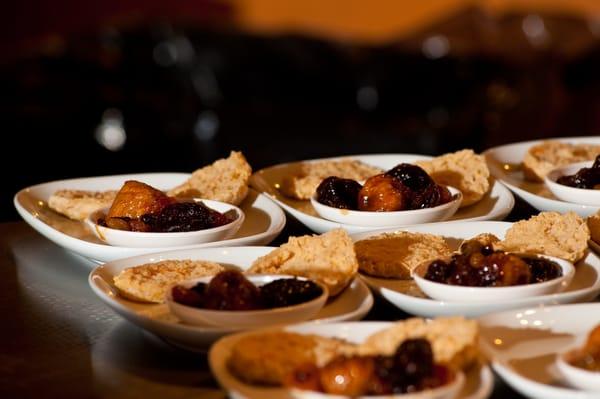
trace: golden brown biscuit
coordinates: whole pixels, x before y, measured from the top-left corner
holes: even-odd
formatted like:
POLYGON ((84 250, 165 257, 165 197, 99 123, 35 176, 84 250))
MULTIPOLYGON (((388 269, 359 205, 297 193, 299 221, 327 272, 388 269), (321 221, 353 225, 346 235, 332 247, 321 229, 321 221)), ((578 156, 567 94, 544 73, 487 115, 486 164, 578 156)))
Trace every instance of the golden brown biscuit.
POLYGON ((285 376, 301 365, 309 363, 323 366, 336 356, 352 352, 357 347, 341 340, 313 335, 304 335, 281 331, 266 332, 249 334, 236 341, 232 347, 231 355, 227 361, 229 370, 240 379, 248 383, 260 385, 281 385, 285 376))
POLYGON ((136 301, 158 303, 163 303, 168 289, 177 283, 188 279, 214 275, 223 270, 224 267, 216 263, 208 261, 182 260, 167 260, 159 262, 146 264, 124 269, 122 272, 113 278, 114 283, 123 297, 136 301))
POLYGON ((484 157, 476 154, 470 149, 466 149, 453 153, 445 154, 430 160, 422 161, 417 161, 416 164, 421 167, 439 184, 452 186, 460 190, 464 196, 460 207, 465 207, 473 204, 481 200, 488 191, 490 187, 489 181, 490 173, 486 163, 484 157))
POLYGON ((540 214, 529 219, 517 222, 507 231, 505 238, 498 245, 503 251, 543 254, 558 257, 575 263, 584 257, 587 251, 590 231, 586 223, 580 216, 573 212, 562 214, 555 212, 541 212, 540 214))
POLYGON ((59 190, 50 196, 48 203, 49 208, 74 220, 84 220, 92 213, 104 208, 110 207, 118 191, 95 191, 73 190, 59 190))
POLYGON ((543 182, 546 175, 554 168, 567 165, 571 163, 593 160, 600 152, 600 145, 584 144, 573 144, 556 141, 545 141, 537 145, 532 146, 525 155, 523 161, 523 171, 526 179, 539 182, 543 182))
POLYGON ((235 205, 239 205, 244 199, 248 192, 248 182, 252 173, 252 169, 241 152, 232 151, 228 158, 217 160, 212 164, 199 169, 193 172, 191 177, 185 182, 169 191, 167 195, 179 197, 194 197, 225 202, 235 205))
POLYGON ((466 369, 478 359, 478 343, 479 327, 476 321, 466 319, 462 317, 451 317, 449 318, 438 318, 428 321, 421 318, 412 318, 397 322, 391 327, 371 335, 363 344, 359 346, 358 352, 363 355, 393 355, 401 343, 407 339, 426 338, 431 344, 434 356, 435 362, 445 364, 457 370, 466 369))
POLYGON ((446 257, 451 255, 452 251, 442 236, 428 234, 405 232, 397 232, 395 233, 386 233, 356 242, 354 246, 360 270, 367 274, 378 277, 405 279, 410 279, 412 270, 424 262, 446 257))
POLYGON ((257 259, 246 273, 251 274, 267 273, 276 274, 287 274, 301 276, 320 281, 328 287, 330 296, 334 296, 340 293, 354 278, 358 269, 358 265, 352 241, 345 230, 337 229, 321 235, 290 237, 288 242, 264 256, 257 259))
POLYGON ((592 240, 597 243, 600 244, 600 212, 595 213, 597 214, 592 215, 587 218, 587 224, 590 231, 591 237, 592 240))
POLYGON ((381 173, 381 169, 364 163, 357 160, 345 159, 337 161, 329 161, 307 162, 301 164, 300 169, 300 173, 297 175, 288 176, 282 181, 281 192, 288 197, 304 200, 310 199, 323 179, 332 176, 343 178, 358 180, 364 180, 374 175, 381 173))

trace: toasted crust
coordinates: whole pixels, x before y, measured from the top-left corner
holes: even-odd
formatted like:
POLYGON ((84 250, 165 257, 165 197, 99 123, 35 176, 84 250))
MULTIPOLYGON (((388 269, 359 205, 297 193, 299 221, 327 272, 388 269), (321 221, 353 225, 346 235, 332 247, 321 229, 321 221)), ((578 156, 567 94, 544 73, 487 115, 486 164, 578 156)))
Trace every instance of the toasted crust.
POLYGON ((179 197, 194 197, 225 202, 235 205, 239 205, 244 199, 248 192, 248 182, 252 173, 252 169, 241 152, 232 151, 228 158, 217 160, 212 164, 197 170, 193 172, 191 177, 185 182, 169 191, 167 195, 179 197))
POLYGON ((412 270, 422 263, 451 255, 452 251, 443 237, 427 234, 403 232, 386 233, 356 242, 354 246, 360 270, 367 274, 379 277, 405 279, 410 279, 412 270))
POLYGON ((587 251, 590 231, 585 221, 573 211, 562 215, 557 212, 543 212, 527 220, 516 222, 507 232, 504 240, 500 242, 499 247, 505 251, 543 254, 558 257, 575 263, 584 257, 587 251))
POLYGON ((255 261, 247 273, 252 274, 263 273, 288 274, 301 276, 320 281, 328 287, 330 297, 338 294, 350 283, 357 273, 358 265, 352 241, 345 230, 336 229, 321 235, 291 237, 287 243, 255 261))
POLYGON ((591 239, 597 243, 600 244, 600 212, 597 213, 588 217, 587 222, 588 227, 590 231, 591 239))
POLYGON ((370 336, 359 348, 359 353, 363 355, 393 355, 400 344, 407 339, 425 338, 431 343, 435 362, 445 364, 457 370, 469 368, 478 358, 477 344, 479 333, 478 322, 460 317, 452 317, 450 318, 439 318, 428 321, 421 318, 412 318, 396 323, 391 327, 370 336))
POLYGON ((51 209, 72 219, 77 220, 82 220, 86 219, 88 215, 100 209, 110 207, 118 191, 101 191, 67 190, 59 190, 50 196, 48 201, 48 205, 51 209))
POLYGON ((309 199, 315 192, 322 180, 330 176, 358 180, 364 180, 383 171, 379 168, 369 165, 357 160, 346 159, 337 161, 322 161, 302 164, 298 175, 287 176, 282 182, 281 191, 285 196, 303 200, 309 199))
POLYGON ((165 296, 168 289, 179 282, 187 279, 213 275, 225 269, 217 263, 206 261, 180 260, 167 260, 159 262, 146 264, 124 269, 121 273, 113 278, 114 283, 123 297, 136 301, 158 303, 164 302, 165 296))
POLYGON ((246 335, 235 342, 232 348, 231 355, 228 359, 227 364, 231 372, 243 381, 253 384, 264 385, 281 385, 286 375, 290 374, 295 368, 307 363, 315 364, 322 366, 338 355, 355 350, 355 346, 341 340, 313 335, 308 335, 279 331, 273 331, 246 335))
POLYGON ((573 144, 556 141, 545 141, 530 148, 524 157, 523 162, 523 171, 526 179, 539 182, 543 182, 546 175, 554 168, 567 165, 571 163, 593 160, 600 152, 600 145, 584 144, 573 144))
POLYGON ((490 188, 489 180, 490 174, 487 165, 483 156, 475 154, 470 148, 453 153, 446 154, 426 161, 419 161, 415 163, 421 167, 439 184, 452 186, 460 190, 464 196, 460 207, 468 206, 480 201, 490 188))

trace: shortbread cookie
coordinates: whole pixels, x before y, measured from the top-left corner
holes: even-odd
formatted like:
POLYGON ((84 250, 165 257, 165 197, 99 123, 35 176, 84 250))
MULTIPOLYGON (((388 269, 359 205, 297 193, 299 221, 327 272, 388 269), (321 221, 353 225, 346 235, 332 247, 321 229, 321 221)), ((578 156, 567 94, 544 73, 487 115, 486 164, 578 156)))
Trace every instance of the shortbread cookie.
POLYGON ((179 282, 193 278, 215 275, 224 269, 224 267, 214 262, 197 260, 166 260, 160 262, 145 264, 124 269, 121 273, 113 278, 115 286, 119 289, 120 294, 124 297, 132 300, 144 302, 163 303, 168 289, 179 282))
POLYGON ((410 279, 412 270, 422 263, 449 256, 453 253, 443 237, 428 234, 405 232, 396 233, 386 233, 356 242, 354 246, 359 265, 361 271, 372 276, 389 278, 410 279))
POLYGON ((285 377, 293 372, 297 367, 308 364, 324 365, 337 356, 350 353, 356 350, 356 346, 341 340, 313 335, 305 335, 281 331, 271 331, 259 333, 249 334, 236 341, 232 347, 230 356, 227 361, 228 369, 240 379, 250 384, 280 386, 285 377))
POLYGON ((280 189, 283 194, 289 197, 303 200, 310 199, 323 179, 332 176, 361 181, 377 174, 382 173, 382 169, 366 164, 357 160, 347 159, 336 161, 323 161, 302 163, 299 174, 285 177, 283 181, 280 189))
POLYGON ((425 338, 431 343, 435 362, 448 365, 456 370, 466 369, 478 359, 478 346, 479 327, 476 321, 466 319, 462 317, 452 317, 448 318, 439 318, 428 321, 421 318, 412 318, 396 323, 391 327, 371 335, 359 348, 359 353, 363 355, 393 355, 401 343, 408 339, 425 338))
POLYGON ((467 149, 452 153, 447 154, 425 161, 417 161, 416 164, 421 167, 439 184, 452 186, 460 190, 464 196, 460 207, 465 207, 473 204, 481 200, 488 191, 490 187, 489 179, 490 173, 483 156, 475 154, 472 150, 467 149))
POLYGON ((567 165, 571 163, 593 160, 600 152, 600 145, 584 144, 573 144, 556 141, 546 141, 531 147, 526 154, 523 160, 523 171, 526 179, 539 182, 543 182, 546 175, 554 168, 567 165))
POLYGON ((328 287, 330 297, 338 294, 350 283, 357 273, 358 265, 352 241, 346 231, 341 229, 336 229, 321 235, 290 237, 287 243, 255 261, 247 273, 252 274, 266 273, 273 274, 287 274, 301 276, 319 281, 328 287))
POLYGON ((249 179, 252 173, 252 169, 241 152, 232 151, 228 158, 215 161, 213 164, 194 171, 189 179, 181 185, 172 189, 167 193, 171 196, 182 197, 194 197, 225 202, 235 205, 239 205, 244 199, 248 192, 248 185, 249 179))
POLYGON ((597 243, 600 244, 600 212, 597 212, 597 213, 588 217, 587 222, 588 227, 590 231, 591 237, 592 240, 597 243))
POLYGON ((87 216, 96 211, 105 208, 110 207, 116 195, 117 191, 95 191, 73 190, 59 190, 50 196, 48 203, 49 208, 74 220, 85 220, 87 216))
POLYGON ((504 240, 499 245, 504 251, 543 254, 558 257, 575 263, 585 256, 590 236, 590 231, 586 223, 580 216, 573 212, 562 214, 555 212, 543 212, 527 220, 516 222, 507 232, 504 240))

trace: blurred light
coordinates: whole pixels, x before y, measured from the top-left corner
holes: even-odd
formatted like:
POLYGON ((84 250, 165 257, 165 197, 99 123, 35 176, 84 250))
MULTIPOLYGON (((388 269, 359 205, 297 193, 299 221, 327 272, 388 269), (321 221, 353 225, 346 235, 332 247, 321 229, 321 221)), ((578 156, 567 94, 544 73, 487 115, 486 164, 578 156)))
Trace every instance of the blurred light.
POLYGON ((197 138, 202 141, 208 141, 214 138, 219 128, 220 122, 217 114, 209 109, 205 111, 201 112, 194 126, 194 133, 197 138))
POLYGON ((162 41, 157 44, 153 50, 153 58, 158 65, 165 67, 172 66, 176 64, 185 65, 189 64, 194 59, 194 49, 190 41, 185 36, 181 36, 162 41))
POLYGON ((599 37, 600 37, 600 16, 596 16, 588 19, 588 27, 590 31, 594 36, 599 37))
POLYGON ((539 15, 535 14, 530 14, 525 17, 522 22, 522 29, 530 43, 535 46, 541 46, 545 44, 549 39, 549 34, 546 28, 543 19, 539 15))
POLYGON ((205 105, 212 106, 216 105, 222 98, 216 77, 210 68, 201 66, 194 69, 191 77, 193 86, 201 100, 205 105))
POLYGON ((497 337, 494 341, 494 344, 497 345, 502 345, 503 343, 502 339, 498 338, 497 337))
POLYGON ((123 124, 123 120, 121 112, 116 109, 107 109, 103 114, 102 121, 95 131, 95 138, 100 145, 111 151, 118 151, 122 149, 126 141, 126 133, 123 124))
POLYGON ((441 58, 445 56, 449 53, 450 49, 450 45, 448 40, 445 36, 441 35, 436 35, 427 38, 423 42, 422 47, 422 51, 427 58, 432 59, 437 59, 441 58))
POLYGON ((427 115, 427 119, 430 125, 435 128, 440 128, 444 126, 448 123, 449 119, 449 114, 446 108, 442 107, 435 107, 430 110, 427 115))
POLYGON ((370 111, 374 110, 378 106, 379 98, 378 92, 375 86, 370 85, 366 85, 361 87, 357 90, 356 99, 358 106, 362 109, 366 111, 370 111))

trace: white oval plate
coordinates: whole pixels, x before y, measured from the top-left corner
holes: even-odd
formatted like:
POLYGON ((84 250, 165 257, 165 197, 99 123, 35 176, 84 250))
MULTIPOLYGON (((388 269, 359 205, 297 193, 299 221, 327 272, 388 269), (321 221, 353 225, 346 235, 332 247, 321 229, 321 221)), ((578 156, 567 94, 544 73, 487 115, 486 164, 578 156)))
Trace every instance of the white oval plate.
MULTIPOLYGON (((545 140, 536 140, 511 144, 490 148, 483 153, 492 175, 506 186, 518 196, 535 208, 541 211, 556 211, 562 213, 574 211, 584 218, 598 211, 600 207, 576 204, 558 200, 548 189, 544 183, 536 183, 525 180, 521 168, 521 163, 529 148, 545 140)), ((589 136, 587 137, 548 138, 554 140, 570 143, 581 143, 600 144, 600 136, 589 136)))
POLYGON ((19 191, 14 198, 14 205, 19 213, 27 223, 44 236, 58 245, 85 257, 100 263, 131 256, 176 249, 268 244, 279 234, 285 225, 285 214, 265 196, 251 189, 247 197, 240 206, 246 217, 241 227, 233 238, 221 241, 174 248, 136 248, 111 246, 98 239, 83 222, 72 220, 55 212, 48 208, 47 201, 54 192, 61 189, 74 189, 99 191, 108 190, 118 190, 126 180, 138 180, 162 190, 167 190, 185 181, 191 175, 180 173, 148 173, 71 179, 45 183, 29 187, 19 191))
MULTIPOLYGON (((205 350, 215 341, 222 336, 239 330, 208 326, 194 326, 181 323, 169 310, 167 304, 148 304, 131 301, 121 297, 113 283, 113 278, 125 268, 147 263, 170 259, 176 260, 187 259, 212 261, 237 267, 243 270, 248 269, 255 259, 272 251, 273 247, 228 247, 224 248, 207 248, 179 250, 138 256, 110 262, 95 268, 89 275, 89 283, 93 291, 110 307, 126 319, 144 329, 165 339, 170 342, 186 349, 199 351, 205 350)), ((350 320, 359 320, 366 315, 373 305, 373 298, 368 287, 357 277, 342 293, 328 302, 324 306, 313 320, 318 323, 325 323, 350 320)))
MULTIPOLYGON (((301 162, 314 162, 326 160, 337 160, 347 158, 354 159, 387 170, 402 162, 413 163, 418 160, 432 159, 428 156, 409 154, 378 154, 376 155, 360 155, 310 160, 276 165, 260 170, 253 174, 250 180, 250 185, 260 192, 266 194, 292 216, 316 233, 323 233, 336 228, 342 227, 351 234, 366 231, 373 230, 373 227, 351 225, 330 221, 318 216, 309 200, 302 201, 289 198, 280 193, 278 189, 286 175, 293 173, 299 166, 301 162)), ((502 220, 509 214, 514 205, 514 198, 509 190, 496 181, 492 185, 490 192, 478 203, 458 210, 446 223, 454 221, 479 220, 502 220)))
MULTIPOLYGON (((219 340, 211 349, 209 353, 209 364, 212 371, 220 385, 229 392, 230 396, 235 399, 247 398, 252 399, 256 398, 267 399, 293 399, 292 395, 285 389, 277 387, 262 387, 249 385, 241 381, 229 372, 226 363, 234 343, 246 333, 238 333, 219 340)), ((328 337, 334 337, 357 343, 363 342, 370 335, 391 326, 393 322, 347 322, 322 325, 313 323, 304 323, 286 327, 285 330, 304 334, 315 334, 328 337)), ((484 399, 490 395, 494 385, 493 376, 488 366, 475 367, 466 374, 466 382, 458 397, 464 399, 484 399)))
POLYGON ((600 397, 599 393, 588 393, 570 388, 554 363, 557 354, 574 345, 581 345, 593 327, 600 323, 600 303, 587 304, 542 307, 530 309, 523 309, 491 314, 480 318, 480 346, 485 355, 492 360, 492 367, 510 386, 524 395, 530 397, 549 399, 591 399, 600 397))
MULTIPOLYGON (((576 273, 568 287, 562 292, 547 295, 488 303, 456 302, 434 300, 427 297, 420 291, 413 280, 384 279, 364 275, 360 275, 373 290, 381 295, 392 304, 408 313, 421 316, 429 317, 463 315, 467 317, 477 317, 487 313, 518 308, 545 305, 573 303, 590 301, 597 297, 600 292, 600 257, 589 250, 587 256, 576 264, 576 273)), ((405 227, 400 230, 434 234, 445 237, 453 249, 457 249, 461 241, 466 238, 471 238, 481 233, 491 233, 502 239, 512 224, 508 222, 473 222, 439 223, 405 227)), ((394 228, 352 235, 355 241, 384 232, 394 232, 394 228)))

